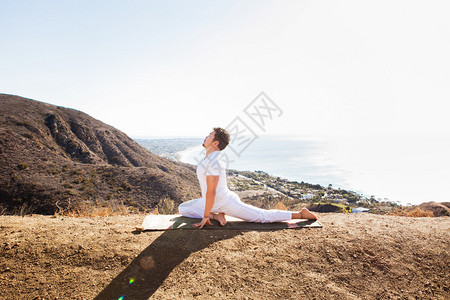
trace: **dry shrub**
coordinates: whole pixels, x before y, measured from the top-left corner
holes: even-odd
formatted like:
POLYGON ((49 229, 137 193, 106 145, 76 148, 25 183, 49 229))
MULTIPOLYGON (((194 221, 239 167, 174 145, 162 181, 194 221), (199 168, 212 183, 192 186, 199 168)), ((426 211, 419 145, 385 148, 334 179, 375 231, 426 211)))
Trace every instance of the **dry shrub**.
POLYGON ((433 212, 429 211, 422 210, 421 208, 417 208, 413 210, 406 213, 405 216, 408 217, 434 217, 434 216, 433 212))
POLYGON ((434 216, 433 212, 424 210, 420 208, 414 208, 416 209, 408 208, 397 208, 394 210, 387 214, 390 215, 396 216, 413 217, 434 217, 434 216))
POLYGON ((92 204, 79 204, 71 206, 69 202, 69 206, 65 209, 61 209, 57 212, 54 212, 56 216, 81 217, 102 217, 124 215, 129 215, 129 211, 127 206, 121 205, 116 205, 108 204, 107 206, 103 206, 99 204, 94 205, 92 204))
POLYGON ((159 214, 167 214, 167 215, 176 213, 177 207, 175 206, 175 202, 171 199, 167 197, 163 197, 157 205, 158 213, 159 214))
POLYGON ((284 203, 280 202, 279 202, 275 205, 274 209, 283 210, 288 210, 284 203))
POLYGON ((395 208, 395 209, 387 213, 387 215, 398 216, 404 216, 405 212, 405 208, 395 208))

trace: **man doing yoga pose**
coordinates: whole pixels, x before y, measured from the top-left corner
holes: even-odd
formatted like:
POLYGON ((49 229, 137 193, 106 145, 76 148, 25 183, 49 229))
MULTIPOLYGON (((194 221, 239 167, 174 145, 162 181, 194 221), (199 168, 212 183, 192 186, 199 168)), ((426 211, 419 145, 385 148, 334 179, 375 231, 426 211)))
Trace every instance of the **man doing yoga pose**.
POLYGON ((249 222, 264 223, 277 222, 295 219, 304 219, 317 220, 317 216, 310 212, 308 209, 304 208, 299 212, 293 212, 281 210, 268 210, 259 208, 242 202, 238 195, 234 192, 228 189, 224 164, 219 157, 219 153, 230 143, 230 136, 228 132, 221 128, 217 127, 204 139, 203 146, 206 150, 206 156, 197 166, 197 175, 201 189, 202 197, 185 202, 179 205, 178 209, 183 216, 193 218, 202 218, 202 222, 191 225, 194 227, 203 228, 204 224, 211 225, 210 219, 216 220, 223 226, 227 223, 225 215, 229 215, 249 222))

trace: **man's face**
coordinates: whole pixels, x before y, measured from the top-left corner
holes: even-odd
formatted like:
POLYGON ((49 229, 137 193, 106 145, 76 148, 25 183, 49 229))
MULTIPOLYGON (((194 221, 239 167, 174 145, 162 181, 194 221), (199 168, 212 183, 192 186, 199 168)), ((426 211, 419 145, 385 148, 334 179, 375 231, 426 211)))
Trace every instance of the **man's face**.
POLYGON ((203 143, 203 147, 207 148, 208 147, 213 143, 215 134, 215 133, 214 129, 208 136, 207 135, 203 143))

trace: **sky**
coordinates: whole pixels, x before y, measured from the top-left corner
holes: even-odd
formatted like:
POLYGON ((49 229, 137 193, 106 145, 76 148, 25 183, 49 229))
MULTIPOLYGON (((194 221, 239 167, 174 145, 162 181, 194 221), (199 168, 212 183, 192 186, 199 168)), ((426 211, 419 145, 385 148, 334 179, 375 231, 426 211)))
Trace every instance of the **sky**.
POLYGON ((215 1, 4 1, 0 3, 0 35, 2 42, 0 49, 0 93, 12 94, 82 111, 124 132, 131 137, 205 137, 214 126, 225 127, 237 117, 243 115, 244 108, 263 91, 283 112, 268 122, 265 133, 290 135, 377 136, 397 135, 450 137, 450 122, 448 104, 450 97, 450 1, 269 1, 265 0, 215 1))

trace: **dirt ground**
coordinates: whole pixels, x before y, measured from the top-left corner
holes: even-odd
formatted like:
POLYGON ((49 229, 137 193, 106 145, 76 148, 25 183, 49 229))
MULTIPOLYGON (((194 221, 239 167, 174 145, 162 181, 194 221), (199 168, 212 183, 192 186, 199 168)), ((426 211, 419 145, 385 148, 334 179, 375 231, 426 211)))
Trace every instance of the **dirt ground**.
POLYGON ((142 223, 144 215, 94 218, 78 218, 43 216, 0 216, 0 299, 208 299, 212 298, 233 299, 450 299, 450 217, 412 218, 366 214, 318 214, 324 228, 270 231, 183 230, 160 232, 135 232, 134 227, 142 223))

